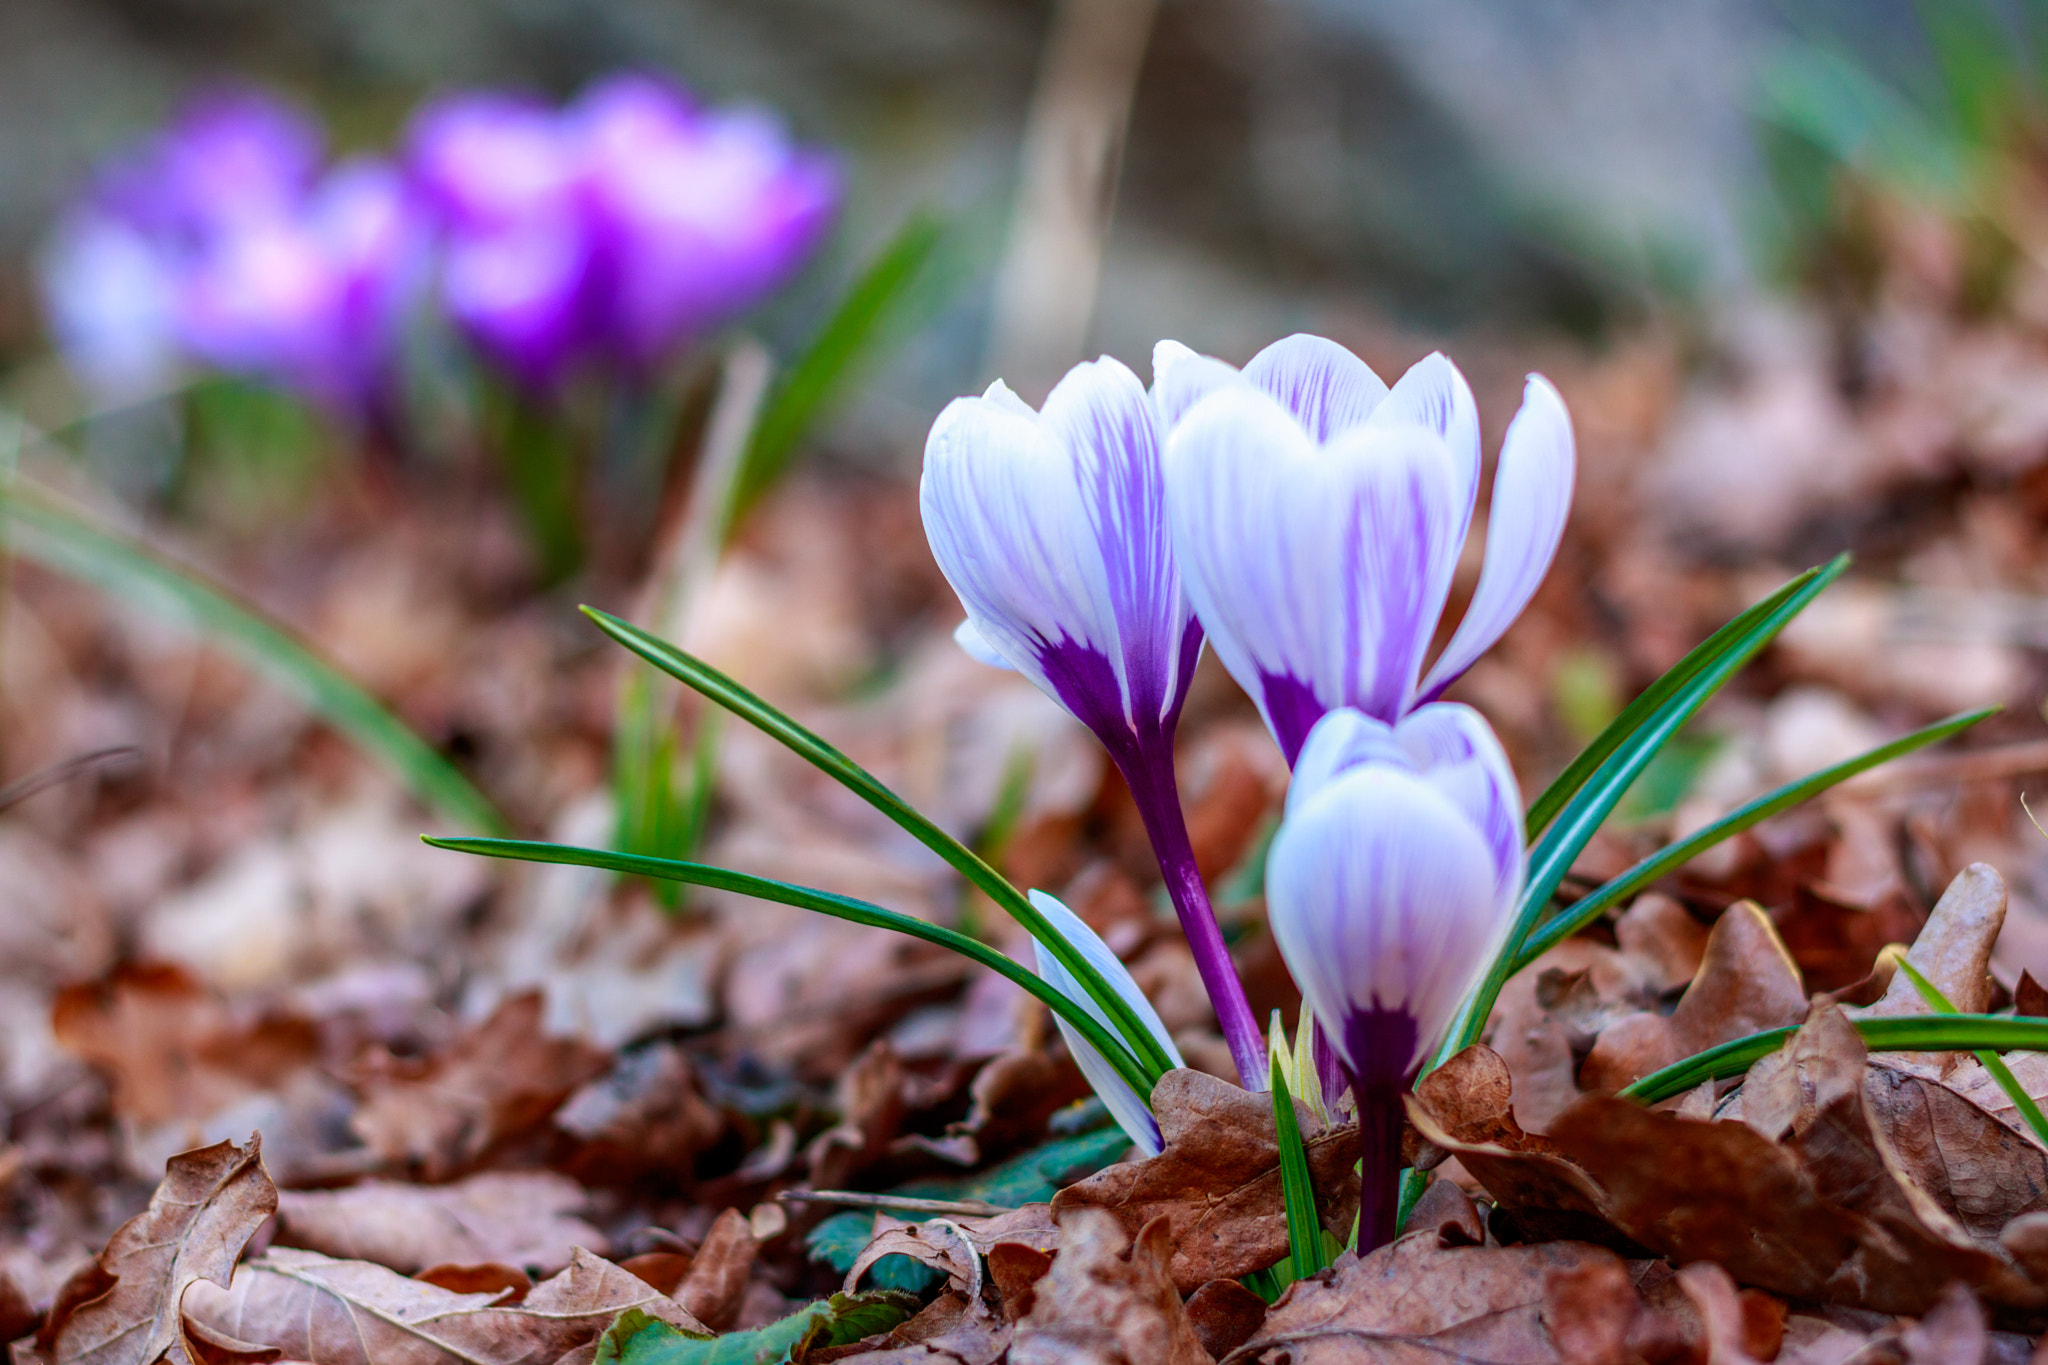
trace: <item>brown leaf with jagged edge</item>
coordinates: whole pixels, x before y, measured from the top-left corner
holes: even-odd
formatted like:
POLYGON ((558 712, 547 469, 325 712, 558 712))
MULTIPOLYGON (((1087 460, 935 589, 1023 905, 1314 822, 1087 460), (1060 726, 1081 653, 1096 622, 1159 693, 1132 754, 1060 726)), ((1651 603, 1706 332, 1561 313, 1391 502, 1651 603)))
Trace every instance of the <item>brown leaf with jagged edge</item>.
POLYGON ((544 1122, 578 1086, 607 1069, 609 1055, 576 1039, 547 1037, 542 1028, 544 999, 538 990, 507 998, 489 1017, 428 1058, 413 1060, 378 1052, 359 1064, 351 1081, 365 1097, 350 1126, 384 1161, 417 1166, 428 1180, 445 1180, 471 1167, 495 1146, 544 1122))
POLYGON ((208 1282, 226 1287, 244 1245, 276 1208, 276 1191, 260 1162, 260 1138, 252 1138, 246 1148, 225 1142, 173 1157, 148 1209, 117 1229, 93 1268, 112 1283, 95 1297, 54 1309, 40 1339, 56 1365, 149 1365, 166 1358, 176 1365, 197 1365, 198 1359, 185 1333, 181 1305, 192 1285, 208 1282))
POLYGON ((1061 1250, 1034 1291, 1032 1309, 1016 1323, 1009 1358, 1011 1365, 1064 1365, 1077 1360, 1121 1361, 1131 1365, 1211 1365, 1212 1358, 1198 1340, 1167 1264, 1174 1253, 1167 1216, 1146 1222, 1135 1238, 1127 1237, 1116 1216, 1102 1209, 1078 1205, 1060 1212, 1061 1250))
POLYGON ((550 1171, 486 1172, 444 1187, 371 1181, 334 1191, 283 1191, 279 1197, 277 1243, 340 1258, 373 1261, 405 1274, 416 1274, 432 1265, 501 1263, 551 1273, 568 1264, 579 1245, 604 1254, 605 1236, 577 1215, 589 1205, 588 1193, 573 1181, 550 1171))
MULTIPOLYGON (((1205 1073, 1182 1069, 1163 1076, 1151 1096, 1165 1145, 1160 1157, 1115 1165, 1057 1193, 1052 1203, 1056 1217, 1087 1205, 1111 1210, 1130 1236, 1164 1216, 1171 1236, 1173 1281, 1185 1293, 1212 1279, 1241 1276, 1274 1263, 1287 1253, 1288 1239, 1271 1096, 1252 1093, 1205 1073)), ((1304 1106, 1296 1104, 1323 1225, 1347 1234, 1356 1207, 1358 1144, 1356 1125, 1323 1129, 1304 1106)))
POLYGON ((231 1287, 192 1293, 185 1307, 190 1318, 236 1341, 281 1349, 287 1357, 320 1365, 509 1365, 559 1361, 573 1351, 589 1346, 624 1311, 633 1307, 685 1331, 706 1334, 709 1330, 672 1299, 611 1263, 579 1248, 570 1265, 511 1305, 503 1293, 456 1293, 364 1261, 338 1260, 307 1251, 279 1248, 237 1269, 231 1287))
POLYGON ((1620 1258, 1602 1248, 1569 1241, 1510 1247, 1443 1247, 1433 1233, 1405 1236, 1361 1258, 1347 1251, 1327 1276, 1299 1283, 1276 1305, 1244 1351, 1254 1359, 1280 1359, 1279 1348, 1294 1365, 1353 1365, 1357 1362, 1417 1365, 1464 1361, 1519 1362, 1523 1365, 1622 1365, 1634 1358, 1631 1343, 1664 1334, 1636 1293, 1620 1258))
POLYGON ((1647 1011, 1618 1020, 1601 1033, 1579 1071, 1579 1085, 1588 1092, 1613 1092, 1657 1070, 1716 1045, 1746 1035, 1799 1022, 1806 1015, 1807 1001, 1799 972, 1761 907, 1747 900, 1728 907, 1709 934, 1700 967, 1670 1016, 1647 1011))

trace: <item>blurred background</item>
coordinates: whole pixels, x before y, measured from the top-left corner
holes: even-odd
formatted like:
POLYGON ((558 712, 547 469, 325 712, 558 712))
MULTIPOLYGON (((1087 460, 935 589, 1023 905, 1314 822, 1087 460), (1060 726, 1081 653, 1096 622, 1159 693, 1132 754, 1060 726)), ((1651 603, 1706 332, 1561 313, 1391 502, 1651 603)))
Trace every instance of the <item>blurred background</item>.
MULTIPOLYGON (((1665 887, 1703 920, 1745 895, 1765 904, 1814 990, 1847 984, 1974 858, 1994 861, 2015 889, 1999 978, 2048 960, 2048 847, 2016 800, 2048 767, 2048 5, 2019 0, 521 0, 5 0, 0 17, 0 853, 0 1261, 40 1304, 182 1148, 259 1127, 281 1183, 473 1170, 517 1143, 609 1193, 606 1218, 688 1220, 766 1188, 832 1110, 819 1096, 878 1038, 923 1079, 881 1171, 1000 1155, 1043 1130, 1044 1113, 971 1084, 988 1058, 1046 1046, 1044 1021, 949 960, 800 912, 563 871, 515 873, 420 847, 418 831, 499 829, 715 861, 866 897, 1007 939, 926 853, 768 742, 634 670, 574 610, 589 601, 674 636, 828 735, 1025 884, 1059 890, 1125 954, 1198 1065, 1221 1054, 1127 797, 1079 728, 1019 680, 973 665, 949 640, 960 609, 925 551, 914 490, 924 434, 943 403, 1002 376, 1034 402, 1071 363, 1106 351, 1148 376, 1152 343, 1170 337, 1235 363, 1296 329, 1340 339, 1389 377, 1440 347, 1473 379, 1492 457, 1528 370, 1556 380, 1577 424, 1581 485, 1564 551, 1529 615, 1457 688, 1499 727, 1531 791, 1689 646, 1791 574, 1846 549, 1857 565, 1658 762, 1580 871, 1597 879, 1764 790, 1958 709, 2005 705, 1961 750, 1917 758, 1719 848, 1665 887), (547 1031, 581 1036, 604 1062, 460 1153, 382 1147, 367 1114, 386 1061, 431 1057, 533 990, 547 1031), (634 1086, 703 1099, 653 1138, 615 1128, 634 1086)), ((1258 859, 1286 774, 1247 702, 1207 664, 1180 733, 1194 837, 1263 1009, 1294 1004, 1260 921, 1258 859)))

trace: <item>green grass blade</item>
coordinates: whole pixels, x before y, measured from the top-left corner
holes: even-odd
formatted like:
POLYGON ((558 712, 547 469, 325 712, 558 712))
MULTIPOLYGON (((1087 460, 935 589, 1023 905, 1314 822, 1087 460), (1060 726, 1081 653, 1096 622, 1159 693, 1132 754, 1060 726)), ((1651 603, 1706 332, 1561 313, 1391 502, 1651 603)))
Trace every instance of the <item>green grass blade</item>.
MULTIPOLYGON (((1990 1049, 2048 1052, 2048 1020, 2005 1016, 1957 1014, 1874 1018, 1851 1021, 1868 1046, 1874 1051, 1977 1051, 1990 1049)), ((1650 1105, 1677 1096, 1705 1081, 1743 1075, 1754 1063, 1782 1046, 1798 1030, 1794 1025, 1740 1038, 1707 1050, 1646 1076, 1619 1091, 1619 1096, 1650 1105)))
POLYGON ((189 620, 213 644, 235 655, 255 672, 298 698, 309 710, 389 768, 419 800, 454 822, 500 832, 508 826, 500 811, 436 749, 289 628, 187 566, 126 535, 103 526, 49 496, 17 483, 12 490, 0 489, 0 514, 7 521, 5 548, 129 603, 189 620))
POLYGON ((1174 1066, 1170 1058, 1123 997, 1048 923, 1027 898, 978 855, 927 819, 881 782, 834 747, 709 664, 619 618, 587 606, 582 609, 603 631, 632 652, 770 735, 879 810, 944 860, 1014 919, 1070 971, 1106 1013, 1154 1081, 1174 1066))
MULTIPOLYGON (((2048 1119, 1998 1054, 1988 1050, 1978 1050, 1974 1054, 2001 1087, 2044 1147, 2048 1147, 2048 1119)), ((1940 1015, 1954 1016, 1960 1013, 1940 990, 1908 961, 1903 953, 1894 952, 1892 956, 1897 968, 1905 974, 1928 1005, 1940 1015)))
POLYGON ((1560 810, 1555 821, 1530 852, 1525 891, 1508 935, 1473 995, 1464 1002, 1455 1023, 1425 1071, 1433 1068, 1479 1037, 1498 994, 1522 957, 1522 950, 1574 860, 1658 751, 1733 674, 1742 668, 1849 565, 1846 554, 1796 580, 1792 590, 1766 599, 1777 604, 1759 617, 1746 612, 1747 629, 1731 635, 1726 627, 1713 638, 1726 638, 1726 645, 1675 688, 1664 688, 1665 678, 1650 688, 1664 698, 1625 732, 1560 810))
POLYGON ((1641 729, 1680 689, 1741 644, 1758 626, 1825 571, 1832 578, 1846 566, 1846 555, 1828 565, 1811 568, 1737 616, 1688 653, 1625 708, 1531 805, 1526 818, 1527 837, 1533 842, 1596 771, 1631 736, 1641 729))
POLYGON ((858 924, 888 929, 944 947, 1000 974, 1040 1000, 1098 1050, 1140 1095, 1149 1095, 1158 1076, 1148 1075, 1126 1048, 1085 1009, 1037 975, 985 944, 949 929, 849 897, 708 865, 537 841, 423 836, 423 841, 434 847, 482 856, 524 861, 578 866, 720 889, 826 914, 858 924))
POLYGON ((1949 737, 1997 713, 2002 708, 1995 706, 1951 717, 1764 794, 1686 838, 1660 850, 1547 921, 1529 936, 1508 972, 1519 971, 1555 945, 1592 923, 1608 908, 1719 843, 1850 778, 1890 760, 1949 737))
POLYGON ((734 478, 724 520, 728 528, 734 525, 785 470, 802 436, 865 365, 873 363, 913 322, 922 284, 944 237, 944 225, 934 216, 920 211, 912 216, 861 274, 770 398, 760 418, 734 478))
POLYGON ((1294 1280, 1304 1279, 1324 1269, 1322 1229, 1318 1214, 1305 1150, 1293 1104, 1280 1061, 1276 1056, 1270 1063, 1269 1078, 1275 1116, 1282 1186, 1289 1235, 1290 1257, 1294 1280))

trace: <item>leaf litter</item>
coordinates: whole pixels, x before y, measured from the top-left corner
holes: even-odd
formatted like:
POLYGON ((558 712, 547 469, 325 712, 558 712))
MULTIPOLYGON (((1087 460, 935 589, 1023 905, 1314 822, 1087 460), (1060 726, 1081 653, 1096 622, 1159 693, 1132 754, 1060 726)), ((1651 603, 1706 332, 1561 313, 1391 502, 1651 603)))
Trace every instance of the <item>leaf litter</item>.
MULTIPOLYGON (((218 658, 31 567, 7 579, 0 731, 8 776, 123 743, 145 755, 24 799, 0 824, 1 1320, 16 1359, 1152 1361, 2025 1361, 2048 1320, 2048 1160, 1991 1076, 1968 1054, 1869 1054, 1847 1020, 1925 1008, 1878 956, 1892 942, 1961 1009, 2048 1011, 2048 852, 2018 806, 2048 754, 2025 704, 1950 750, 1873 772, 1700 858, 1511 981, 1485 1039, 1420 1088, 1407 1149, 1434 1177, 1402 1240, 1263 1299, 1237 1280, 1286 1250, 1270 1107, 1209 1074, 1228 1066, 1147 858, 1134 808, 1084 734, 1018 680, 964 661, 904 481, 831 468, 797 477, 764 502, 719 573, 686 643, 835 741, 951 831, 977 839, 1014 879, 1059 893, 1131 964, 1191 1063, 1156 1095, 1166 1154, 1128 1161, 1039 1008, 1007 985, 915 944, 704 890, 670 917, 642 887, 571 869, 474 868, 411 843, 421 818, 357 754, 218 658), (1611 1092, 1700 1047, 1782 1024, 1800 1031, 1749 1072, 1646 1111, 1611 1092), (973 1200, 1000 1213, 849 1209, 779 1193, 973 1200), (1031 758, 1021 805, 1005 814, 1001 777, 1019 751, 1031 758)), ((1715 339, 1733 365, 1688 384, 1674 343, 1650 331, 1598 357, 1557 356, 1588 470, 1569 544, 1527 618, 1458 688, 1494 720, 1526 780, 1557 769, 1608 709, 1786 572, 1852 543, 1860 564, 1705 714, 1690 761, 1595 840, 1573 875, 1590 885, 1778 783, 1965 705, 2029 702, 2044 675, 2028 595, 2048 591, 2048 436, 1984 417, 2020 394, 2010 323, 1860 394, 1834 384, 1818 332, 1793 346, 1737 318, 1715 339), (1729 497, 1728 450, 1748 452, 1783 495, 1729 497)), ((213 561, 355 665, 526 827, 602 843, 618 661, 526 582, 515 554, 469 555, 425 484, 394 509, 336 498, 296 537, 217 533, 213 561)), ((705 860, 824 886, 969 929, 1021 958, 1028 945, 901 832, 745 727, 724 728, 705 860)), ((1242 698, 1206 663, 1181 727, 1191 831, 1259 1010, 1297 1008, 1263 928, 1253 868, 1285 778, 1242 698)), ((1303 1115, 1326 1228, 1348 1232, 1354 1136, 1303 1115)), ((1517 386, 1482 363, 1474 378, 1489 413, 1517 386)), ((2012 1055, 2021 1084, 2048 1098, 2048 1061, 2012 1055)), ((631 576, 589 585, 600 604, 634 600, 631 576)), ((1364 337, 1375 360, 1417 349, 1401 336, 1364 337)))

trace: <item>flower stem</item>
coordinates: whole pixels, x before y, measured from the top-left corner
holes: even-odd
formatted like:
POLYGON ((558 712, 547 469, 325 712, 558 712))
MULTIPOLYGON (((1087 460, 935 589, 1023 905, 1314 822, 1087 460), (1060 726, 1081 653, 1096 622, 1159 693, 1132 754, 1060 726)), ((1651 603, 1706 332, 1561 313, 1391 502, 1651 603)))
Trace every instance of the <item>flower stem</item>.
POLYGON ((1401 1142, 1404 1120, 1403 1085, 1385 1081, 1362 1082, 1355 1076, 1352 1083, 1360 1122, 1361 1168, 1360 1203, 1357 1252, 1362 1256, 1392 1241, 1396 1235, 1402 1163, 1401 1142))
POLYGON ((1263 1092, 1268 1086, 1266 1045, 1224 941, 1196 863, 1180 802, 1169 744, 1165 755, 1145 755, 1132 762, 1119 764, 1134 795, 1170 896, 1244 1088, 1263 1092))

